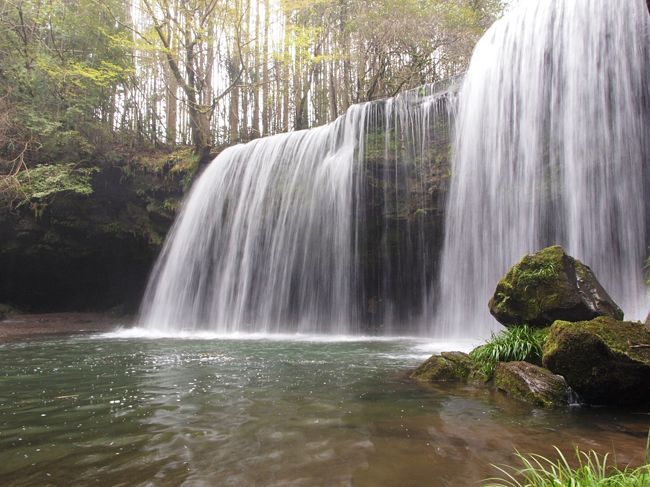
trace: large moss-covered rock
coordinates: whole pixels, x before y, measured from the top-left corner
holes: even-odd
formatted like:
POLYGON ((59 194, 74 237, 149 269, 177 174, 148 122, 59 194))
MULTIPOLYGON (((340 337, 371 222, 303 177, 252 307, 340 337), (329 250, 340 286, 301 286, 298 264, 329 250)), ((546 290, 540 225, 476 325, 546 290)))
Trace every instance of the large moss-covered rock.
POLYGON ((466 380, 469 375, 473 365, 473 362, 467 354, 460 352, 444 352, 440 355, 434 355, 426 361, 411 374, 411 378, 424 382, 453 382, 466 380))
POLYGON ((555 374, 544 368, 522 361, 515 361, 511 362, 502 362, 498 363, 495 370, 494 379, 495 387, 513 397, 541 407, 555 407, 567 404, 568 392, 568 387, 563 377, 555 374))
POLYGON ((598 316, 608 316, 618 319, 623 319, 623 312, 602 287, 589 267, 568 255, 559 245, 543 249, 535 254, 526 256, 510 270, 499 282, 495 292, 489 303, 490 312, 499 322, 506 326, 522 324, 539 327, 549 326, 556 320, 579 321, 592 319, 598 316))
POLYGON ((553 324, 544 348, 543 365, 555 373, 562 375, 573 390, 587 403, 596 404, 631 405, 650 405, 650 334, 641 323, 620 321, 607 317, 599 317, 590 321, 576 322, 558 321, 553 324))

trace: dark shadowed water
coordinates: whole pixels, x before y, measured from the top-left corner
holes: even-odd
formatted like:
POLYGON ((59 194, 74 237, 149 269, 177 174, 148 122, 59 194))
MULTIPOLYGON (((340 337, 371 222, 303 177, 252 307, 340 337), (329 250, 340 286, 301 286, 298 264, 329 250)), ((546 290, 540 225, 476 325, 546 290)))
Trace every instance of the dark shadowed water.
POLYGON ((102 485, 337 486, 480 485, 480 480, 496 474, 490 463, 513 462, 513 450, 550 454, 553 444, 570 451, 572 445, 614 452, 620 462, 641 462, 650 415, 577 408, 549 411, 535 409, 486 390, 468 386, 421 386, 404 379, 406 370, 420 362, 436 346, 411 339, 354 340, 342 338, 314 339, 158 339, 93 337, 72 338, 0 345, 0 485, 102 485))

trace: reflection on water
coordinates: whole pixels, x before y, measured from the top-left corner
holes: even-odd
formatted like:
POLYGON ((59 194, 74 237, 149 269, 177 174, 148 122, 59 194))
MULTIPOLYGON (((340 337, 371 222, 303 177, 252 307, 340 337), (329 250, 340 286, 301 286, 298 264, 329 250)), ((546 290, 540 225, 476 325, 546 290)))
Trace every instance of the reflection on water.
POLYGON ((514 462, 513 450, 550 454, 554 444, 568 450, 574 446, 615 452, 619 462, 641 462, 650 415, 618 412, 601 409, 538 410, 505 398, 499 394, 468 386, 420 386, 403 379, 403 371, 422 359, 422 346, 413 340, 333 341, 119 339, 115 338, 72 338, 0 346, 0 485, 62 485, 99 483, 103 485, 314 485, 395 486, 420 485, 476 485, 479 480, 496 474, 490 463, 514 462))

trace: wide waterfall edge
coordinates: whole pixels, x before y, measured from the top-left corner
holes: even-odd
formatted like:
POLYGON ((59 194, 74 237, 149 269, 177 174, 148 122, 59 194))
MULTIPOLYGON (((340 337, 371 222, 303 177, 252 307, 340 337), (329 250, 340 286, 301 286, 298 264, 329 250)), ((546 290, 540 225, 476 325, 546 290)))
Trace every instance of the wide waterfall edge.
MULTIPOLYGON (((197 190, 200 181, 210 170, 216 170, 219 160, 224 154, 257 144, 264 140, 274 139, 283 140, 302 134, 330 129, 347 117, 351 111, 360 109, 365 106, 370 106, 395 101, 402 101, 408 104, 413 103, 417 104, 434 103, 440 100, 446 100, 455 97, 462 83, 463 74, 439 82, 426 84, 412 89, 406 90, 391 98, 384 98, 352 105, 335 120, 324 125, 302 130, 276 134, 228 147, 207 165, 195 180, 189 192, 183 200, 179 214, 165 240, 163 248, 150 276, 145 294, 145 298, 151 293, 156 283, 156 277, 160 272, 164 262, 164 256, 167 251, 193 193, 197 190)), ((148 318, 150 310, 148 300, 143 298, 137 317, 138 330, 144 330, 144 334, 154 335, 158 332, 162 336, 173 336, 177 337, 190 336, 241 336, 240 333, 214 333, 198 330, 187 330, 183 328, 178 332, 173 332, 168 329, 164 331, 159 330, 148 318)), ((378 335, 367 335, 362 329, 349 331, 343 335, 335 334, 331 336, 356 336, 360 337, 383 336, 397 338, 403 335, 391 329, 383 332, 378 335)), ((411 332, 415 329, 416 333, 408 336, 415 336, 432 338, 437 335, 431 333, 428 324, 419 319, 419 324, 410 327, 411 332)), ((306 333, 288 334, 276 331, 268 332, 261 333, 289 337, 304 336, 315 337, 314 333, 306 333)), ((464 338, 460 336, 451 338, 464 338)))
POLYGON ((151 340, 208 341, 264 342, 301 343, 318 345, 356 343, 390 343, 403 342, 411 345, 409 354, 411 358, 423 359, 433 354, 439 354, 446 351, 453 350, 467 353, 482 343, 482 339, 435 339, 430 337, 407 335, 355 335, 351 334, 339 335, 324 334, 258 333, 228 333, 224 334, 207 332, 188 332, 166 333, 139 327, 119 327, 114 330, 91 336, 90 340, 140 340, 147 341, 151 340))

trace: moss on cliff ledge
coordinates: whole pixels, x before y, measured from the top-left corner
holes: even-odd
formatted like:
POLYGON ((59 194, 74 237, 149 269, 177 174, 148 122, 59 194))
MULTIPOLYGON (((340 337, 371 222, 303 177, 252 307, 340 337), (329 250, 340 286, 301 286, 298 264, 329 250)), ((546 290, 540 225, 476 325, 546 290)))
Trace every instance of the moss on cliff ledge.
POLYGON ((0 195, 0 234, 3 244, 0 250, 0 301, 26 309, 54 311, 103 309, 125 304, 129 311, 137 305, 148 275, 182 200, 198 168, 197 160, 188 147, 179 149, 128 153, 78 164, 64 162, 40 165, 3 179, 0 195))

